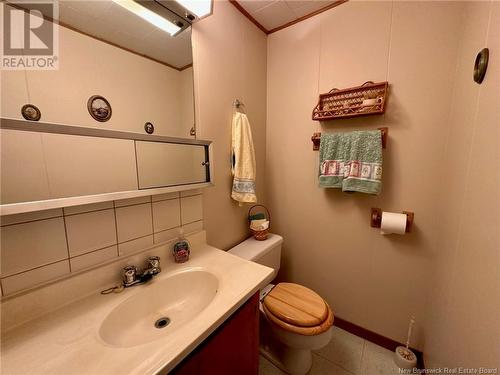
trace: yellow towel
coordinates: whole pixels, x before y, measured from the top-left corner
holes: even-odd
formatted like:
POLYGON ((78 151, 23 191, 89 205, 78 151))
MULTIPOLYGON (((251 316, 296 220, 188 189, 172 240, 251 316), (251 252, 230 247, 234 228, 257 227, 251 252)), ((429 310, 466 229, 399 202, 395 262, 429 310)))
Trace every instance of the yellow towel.
POLYGON ((250 124, 245 113, 235 112, 233 116, 232 125, 232 145, 231 149, 232 157, 232 163, 233 183, 231 197, 242 205, 242 203, 252 203, 257 201, 255 190, 256 164, 254 148, 250 124))

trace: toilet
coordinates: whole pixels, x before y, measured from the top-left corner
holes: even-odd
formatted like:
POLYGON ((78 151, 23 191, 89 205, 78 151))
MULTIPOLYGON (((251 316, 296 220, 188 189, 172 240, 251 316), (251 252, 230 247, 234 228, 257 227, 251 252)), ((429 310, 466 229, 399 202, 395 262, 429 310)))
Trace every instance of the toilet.
MULTIPOLYGON (((310 370, 312 363, 312 350, 317 350, 327 345, 331 338, 334 317, 331 309, 324 299, 307 287, 293 283, 283 282, 276 285, 270 284, 262 289, 260 297, 261 325, 261 353, 276 365, 292 375, 304 375, 310 370)), ((281 251, 283 237, 271 233, 265 241, 257 241, 252 237, 229 250, 228 253, 269 267, 274 269, 274 278, 280 269, 281 251)))

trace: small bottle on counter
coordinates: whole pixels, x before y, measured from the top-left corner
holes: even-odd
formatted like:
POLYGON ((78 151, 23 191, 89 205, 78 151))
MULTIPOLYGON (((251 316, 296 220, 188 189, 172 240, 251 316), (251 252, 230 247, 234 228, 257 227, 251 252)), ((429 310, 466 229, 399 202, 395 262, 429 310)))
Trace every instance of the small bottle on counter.
POLYGON ((176 263, 181 263, 185 262, 189 260, 190 250, 190 245, 188 241, 184 238, 184 236, 182 228, 180 230, 180 237, 178 242, 174 244, 173 251, 174 259, 176 263))

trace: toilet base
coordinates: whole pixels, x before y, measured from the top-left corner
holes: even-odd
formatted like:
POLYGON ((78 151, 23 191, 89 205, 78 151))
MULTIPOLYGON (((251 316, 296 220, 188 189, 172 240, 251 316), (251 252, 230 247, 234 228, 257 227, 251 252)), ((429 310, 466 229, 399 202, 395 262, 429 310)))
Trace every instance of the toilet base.
POLYGON ((271 351, 269 347, 267 347, 259 346, 259 349, 260 355, 266 359, 270 362, 276 367, 282 371, 288 373, 288 372, 284 366, 277 358, 275 354, 271 351))
POLYGON ((332 335, 332 328, 318 334, 309 336, 295 333, 287 331, 276 325, 268 319, 261 302, 260 307, 260 351, 262 355, 277 367, 288 374, 295 375, 304 375, 308 373, 312 365, 312 351, 321 349, 330 342, 332 335))
POLYGON ((308 373, 312 365, 312 354, 311 350, 297 349, 288 347, 283 350, 280 361, 291 375, 304 375, 308 373))
POLYGON ((304 375, 308 373, 312 365, 312 354, 311 350, 289 348, 281 344, 280 346, 268 347, 260 346, 260 354, 281 370, 291 375, 304 375))
POLYGON ((260 335, 260 353, 274 365, 286 373, 293 375, 304 375, 308 373, 312 365, 312 349, 296 348, 288 346, 281 341, 274 333, 267 320, 263 314, 261 314, 260 335))

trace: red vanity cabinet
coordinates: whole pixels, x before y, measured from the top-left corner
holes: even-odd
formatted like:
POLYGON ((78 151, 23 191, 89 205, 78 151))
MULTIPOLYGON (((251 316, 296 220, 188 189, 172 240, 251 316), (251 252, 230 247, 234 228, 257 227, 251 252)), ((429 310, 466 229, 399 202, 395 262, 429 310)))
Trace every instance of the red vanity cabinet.
POLYGON ((256 292, 253 296, 219 327, 175 368, 169 373, 176 375, 257 375, 259 359, 259 292, 256 292))

